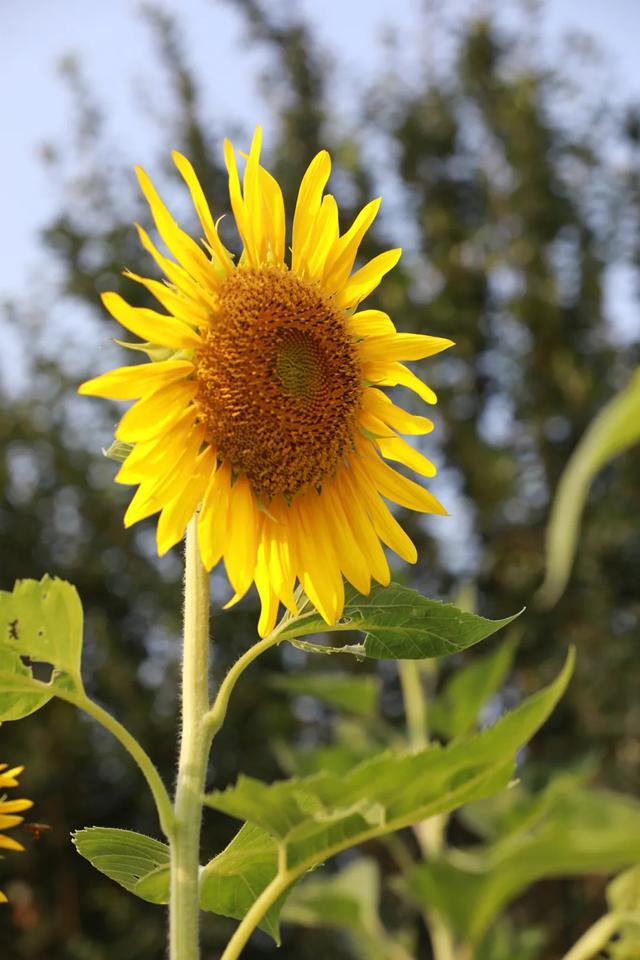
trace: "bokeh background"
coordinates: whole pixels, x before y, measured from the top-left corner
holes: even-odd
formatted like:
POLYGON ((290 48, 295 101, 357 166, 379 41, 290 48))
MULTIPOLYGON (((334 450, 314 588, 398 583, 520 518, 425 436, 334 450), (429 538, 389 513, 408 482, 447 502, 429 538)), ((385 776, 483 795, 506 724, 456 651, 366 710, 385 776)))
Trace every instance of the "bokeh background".
MULTIPOLYGON (((256 121, 264 124, 267 163, 282 182, 289 205, 306 164, 321 146, 334 154, 333 188, 347 221, 366 200, 383 192, 383 214, 364 254, 399 244, 406 254, 372 304, 389 311, 399 327, 453 338, 458 346, 424 367, 440 399, 428 448, 441 469, 432 487, 452 513, 448 520, 406 517, 421 557, 410 578, 421 591, 444 600, 473 583, 480 613, 502 617, 529 603, 542 578, 544 530, 551 498, 568 457, 590 420, 640 361, 638 270, 640 263, 640 77, 636 40, 640 17, 635 0, 548 0, 547 4, 246 0, 186 0, 140 5, 132 1, 23 0, 0 7, 3 217, 0 264, 0 589, 48 571, 76 583, 87 611, 85 670, 88 688, 141 738, 169 781, 174 772, 181 559, 178 550, 158 561, 150 521, 126 533, 121 522, 129 491, 110 483, 116 466, 101 455, 119 415, 115 406, 74 396, 78 382, 124 360, 97 294, 106 288, 141 296, 120 274, 122 267, 147 272, 131 222, 150 220, 137 194, 132 166, 139 162, 159 183, 185 227, 196 225, 170 166, 171 148, 190 156, 218 213, 227 209, 221 142, 227 134, 246 145, 256 121)), ((157 836, 153 811, 137 770, 106 733, 65 705, 52 702, 43 712, 0 731, 0 759, 26 764, 23 792, 35 799, 34 817, 53 828, 23 854, 0 862, 0 879, 13 904, 0 912, 0 955, 9 960, 159 960, 164 950, 164 912, 128 896, 74 854, 69 831, 88 824, 127 826, 157 836)), ((640 458, 636 449, 605 470, 591 492, 571 586, 553 612, 532 609, 520 620, 520 646, 510 690, 512 700, 535 689, 558 668, 569 641, 578 647, 578 667, 568 695, 527 754, 529 775, 543 779, 551 769, 589 763, 596 782, 638 794, 640 758, 640 593, 640 458)), ((267 672, 328 668, 282 650, 251 669, 237 691, 209 773, 209 785, 223 787, 241 771, 270 780, 280 775, 278 743, 318 744, 331 738, 332 713, 272 692, 267 672)), ((544 930, 544 958, 557 958, 603 910, 603 880, 588 879, 540 884, 513 907, 517 921, 544 930)), ((219 677, 256 630, 256 599, 251 595, 234 613, 219 612, 230 588, 215 574, 215 674, 219 677)), ((351 956, 340 936, 288 928, 279 957, 351 956)), ((208 811, 203 847, 210 856, 234 835, 232 821, 208 811)), ((216 957, 232 923, 207 915, 204 926, 205 956, 216 957)), ((383 672, 387 718, 401 723, 397 676, 391 668, 383 672)), ((275 956, 274 944, 256 936, 247 959, 275 956)), ((384 910, 399 909, 388 889, 384 910)))

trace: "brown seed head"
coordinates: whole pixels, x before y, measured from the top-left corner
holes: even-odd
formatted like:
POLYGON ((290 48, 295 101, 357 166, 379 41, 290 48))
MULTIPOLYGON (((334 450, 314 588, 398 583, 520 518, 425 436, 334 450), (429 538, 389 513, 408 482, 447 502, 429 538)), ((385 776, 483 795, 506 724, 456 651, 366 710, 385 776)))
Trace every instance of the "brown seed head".
POLYGON ((239 268, 225 282, 220 293, 218 309, 205 336, 204 346, 196 353, 198 389, 196 402, 210 442, 237 472, 245 472, 256 494, 269 499, 279 495, 290 497, 307 486, 320 484, 335 468, 353 446, 361 394, 360 374, 356 345, 347 328, 344 312, 336 310, 317 282, 303 280, 281 267, 239 268))

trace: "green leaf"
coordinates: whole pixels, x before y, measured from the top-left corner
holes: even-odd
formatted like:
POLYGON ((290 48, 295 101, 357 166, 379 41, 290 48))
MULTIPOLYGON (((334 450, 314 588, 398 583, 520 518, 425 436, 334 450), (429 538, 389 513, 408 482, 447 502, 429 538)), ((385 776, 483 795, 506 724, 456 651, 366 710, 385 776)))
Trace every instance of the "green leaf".
POLYGON ((371 838, 383 835, 503 789, 511 778, 516 753, 546 719, 566 687, 573 665, 571 654, 560 675, 551 685, 528 699, 483 733, 460 740, 444 748, 436 745, 415 753, 383 753, 341 775, 326 771, 304 778, 297 778, 268 785, 249 777, 241 776, 235 786, 208 795, 204 800, 213 808, 258 826, 277 842, 286 858, 287 868, 300 874, 340 851, 371 838))
POLYGON ((364 960, 386 960, 389 956, 389 946, 382 937, 383 930, 378 913, 380 894, 380 878, 379 867, 373 858, 359 857, 336 874, 314 875, 293 890, 283 909, 282 918, 284 922, 310 927, 328 927, 342 930, 348 935, 354 954, 364 960))
POLYGON ((521 829, 494 844, 460 852, 451 851, 448 859, 421 864, 411 875, 410 886, 420 901, 439 911, 462 939, 477 943, 503 908, 536 881, 550 877, 612 872, 640 859, 640 803, 626 796, 595 789, 577 788, 568 781, 565 791, 555 788, 553 801, 542 808, 544 815, 526 820, 521 829))
POLYGON ((75 587, 64 581, 45 575, 41 581, 29 580, 17 580, 12 593, 0 591, 0 644, 22 656, 27 656, 32 660, 50 664, 74 677, 79 673, 82 644, 83 618, 82 606, 75 587))
POLYGON ((429 709, 429 718, 432 729, 437 733, 451 739, 465 734, 474 726, 483 707, 501 687, 512 665, 515 647, 513 643, 504 643, 489 654, 470 663, 455 672, 440 694, 435 699, 429 709))
POLYGON ((337 672, 323 673, 307 673, 283 675, 279 673, 270 678, 270 685, 289 694, 312 696, 333 707, 364 717, 371 718, 377 716, 381 685, 380 678, 373 676, 356 676, 337 672))
POLYGON ((80 670, 83 624, 82 607, 76 589, 67 582, 46 576, 41 581, 29 580, 17 581, 12 592, 0 592, 0 720, 15 720, 29 715, 49 701, 57 692, 81 689, 80 670), (39 680, 26 661, 51 665, 54 669, 48 684, 39 680))
POLYGON ((581 517, 593 479, 604 466, 617 456, 640 441, 640 369, 638 369, 627 386, 608 403, 591 423, 572 455, 560 480, 553 504, 546 535, 546 570, 545 579, 536 597, 541 606, 552 607, 563 593, 569 578, 576 548, 581 517))
POLYGON ((312 652, 329 653, 347 653, 379 659, 421 659, 443 656, 461 651, 479 642, 513 621, 519 614, 499 620, 493 621, 459 609, 452 605, 428 599, 413 590, 392 582, 388 587, 373 586, 369 595, 365 597, 349 587, 346 592, 344 613, 337 624, 331 627, 314 611, 295 619, 282 630, 280 637, 312 652), (308 635, 335 631, 360 631, 366 634, 364 643, 332 648, 296 639, 308 635))
POLYGON ((159 841, 132 831, 112 828, 92 827, 79 830, 72 834, 72 841, 80 854, 84 857, 99 871, 125 888, 143 899, 156 904, 166 904, 169 898, 169 849, 167 845, 159 841))
MULTIPOLYGON (((200 902, 202 910, 237 919, 242 919, 263 890, 277 873, 277 843, 263 830, 254 824, 245 824, 227 847, 202 869, 200 885, 200 902)), ((270 908, 259 926, 279 944, 279 916, 285 898, 281 898, 270 908)))

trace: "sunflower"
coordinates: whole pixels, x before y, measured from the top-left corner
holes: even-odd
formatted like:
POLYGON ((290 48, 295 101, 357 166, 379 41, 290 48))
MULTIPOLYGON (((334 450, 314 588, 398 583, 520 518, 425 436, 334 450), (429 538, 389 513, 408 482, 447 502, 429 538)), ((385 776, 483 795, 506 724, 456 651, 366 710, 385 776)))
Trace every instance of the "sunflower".
MULTIPOLYGON (((22 823, 23 817, 14 815, 29 809, 32 805, 32 801, 24 799, 12 800, 7 800, 5 795, 0 795, 0 849, 5 849, 23 852, 24 848, 20 843, 1 832, 12 828, 22 823)), ((0 764, 0 790, 18 786, 18 778, 24 768, 21 766, 8 769, 8 764, 0 764)), ((7 903, 7 898, 0 889, 0 903, 7 903)))
POLYGON ((241 186, 233 145, 224 141, 230 203, 243 247, 238 263, 223 244, 201 186, 188 159, 174 151, 173 159, 189 190, 204 233, 201 246, 177 225, 144 171, 136 171, 160 237, 175 259, 167 258, 139 226, 141 243, 167 278, 163 283, 125 270, 125 275, 151 292, 166 312, 131 306, 114 291, 103 294, 104 306, 123 327, 146 342, 128 345, 146 351, 153 362, 118 368, 83 384, 78 392, 118 400, 138 400, 121 418, 115 438, 133 446, 115 480, 139 486, 125 514, 126 527, 159 511, 156 546, 162 555, 183 537, 187 523, 198 509, 198 540, 203 563, 211 570, 222 558, 237 601, 255 581, 263 606, 258 630, 263 635, 273 629, 280 601, 294 613, 297 581, 329 625, 336 622, 344 607, 344 577, 361 593, 368 594, 372 578, 386 586, 391 576, 381 541, 406 561, 416 562, 416 548, 389 510, 385 499, 419 512, 447 513, 431 493, 384 462, 391 459, 429 478, 436 474, 433 464, 400 435, 430 433, 433 422, 396 406, 381 388, 402 385, 430 404, 437 397, 403 362, 423 359, 452 345, 447 339, 397 332, 387 313, 358 307, 400 259, 399 248, 382 253, 353 272, 359 245, 379 210, 380 198, 367 204, 344 233, 340 232, 336 200, 323 193, 332 167, 328 152, 322 150, 311 162, 301 182, 293 218, 289 260, 286 254, 285 210, 280 186, 260 163, 261 128, 253 136, 241 186))

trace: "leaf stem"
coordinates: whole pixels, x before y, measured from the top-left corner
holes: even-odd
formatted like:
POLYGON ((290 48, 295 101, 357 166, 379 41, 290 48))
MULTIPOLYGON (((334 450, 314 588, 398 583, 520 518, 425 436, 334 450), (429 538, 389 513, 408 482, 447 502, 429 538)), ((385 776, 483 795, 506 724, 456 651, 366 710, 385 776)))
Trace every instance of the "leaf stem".
MULTIPOLYGON (((408 741, 412 749, 417 751, 426 748, 429 742, 427 698, 422 675, 426 665, 412 660, 399 660, 398 665, 405 711, 408 741)), ((430 859, 437 858, 442 850, 447 819, 446 814, 440 814, 414 825, 414 831, 423 855, 430 859)), ((454 941, 450 930, 436 911, 425 908, 424 917, 430 936, 435 960, 455 960, 456 956, 454 941)), ((434 664, 429 663, 432 679, 434 664)))
POLYGON ((185 559, 183 651, 181 700, 182 728, 175 801, 175 827, 170 838, 171 872, 169 934, 170 960, 196 960, 199 956, 199 899, 198 892, 200 835, 202 816, 202 802, 210 742, 204 721, 209 705, 208 673, 209 621, 209 577, 202 563, 198 548, 196 519, 194 516, 187 529, 185 559))
POLYGON ((273 879, 256 900, 239 924, 219 960, 238 960, 244 948, 252 934, 268 911, 293 882, 299 877, 304 870, 279 871, 273 879))
POLYGON ((155 801, 161 829, 167 838, 171 836, 175 822, 174 811, 166 788, 154 764, 142 746, 128 730, 116 719, 103 708, 92 700, 83 692, 78 698, 67 697, 62 693, 55 694, 75 705, 96 720, 113 735, 128 752, 135 761, 145 778, 155 801))
POLYGON ((563 960, 589 960, 599 954, 617 931, 620 925, 620 916, 615 913, 608 913, 593 924, 564 956, 563 960))

